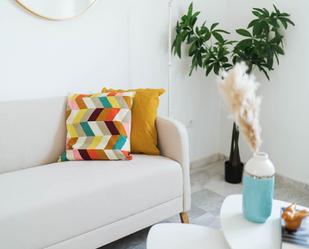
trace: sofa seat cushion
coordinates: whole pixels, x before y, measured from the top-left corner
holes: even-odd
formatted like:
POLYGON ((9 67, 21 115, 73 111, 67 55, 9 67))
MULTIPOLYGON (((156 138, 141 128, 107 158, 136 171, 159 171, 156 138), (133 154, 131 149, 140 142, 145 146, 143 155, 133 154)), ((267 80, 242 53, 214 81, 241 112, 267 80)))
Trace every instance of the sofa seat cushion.
POLYGON ((14 172, 0 174, 0 234, 1 248, 19 249, 42 248, 79 235, 130 216, 182 196, 183 190, 181 166, 173 160, 160 156, 134 155, 134 159, 130 161, 77 161, 51 164, 14 172))

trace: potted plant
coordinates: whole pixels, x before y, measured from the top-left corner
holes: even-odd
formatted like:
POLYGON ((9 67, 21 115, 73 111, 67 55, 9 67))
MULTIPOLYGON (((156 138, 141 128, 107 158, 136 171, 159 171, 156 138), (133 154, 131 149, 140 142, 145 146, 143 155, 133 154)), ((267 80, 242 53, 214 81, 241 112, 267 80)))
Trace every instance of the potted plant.
MULTIPOLYGON (((246 63, 248 68, 248 73, 255 69, 261 70, 269 81, 269 71, 274 70, 274 61, 279 65, 279 56, 284 54, 283 37, 283 31, 287 29, 289 25, 295 25, 290 19, 290 15, 281 11, 274 5, 272 11, 262 8, 253 8, 252 13, 254 17, 247 26, 246 28, 240 28, 235 31, 241 36, 240 40, 229 40, 224 37, 231 33, 223 29, 219 28, 219 23, 214 23, 210 26, 206 25, 206 21, 199 25, 197 23, 200 12, 193 10, 193 3, 191 3, 188 9, 187 14, 181 17, 176 26, 176 36, 173 42, 172 48, 172 52, 180 58, 182 57, 182 45, 185 44, 188 48, 188 56, 192 58, 190 73, 199 68, 205 71, 206 78, 212 72, 217 75, 223 70, 228 71, 238 62, 242 61, 246 63)), ((225 164, 225 178, 227 182, 234 183, 240 183, 242 179, 243 165, 240 158, 238 142, 239 140, 239 131, 237 126, 234 122, 233 126, 231 147, 229 159, 225 164)))

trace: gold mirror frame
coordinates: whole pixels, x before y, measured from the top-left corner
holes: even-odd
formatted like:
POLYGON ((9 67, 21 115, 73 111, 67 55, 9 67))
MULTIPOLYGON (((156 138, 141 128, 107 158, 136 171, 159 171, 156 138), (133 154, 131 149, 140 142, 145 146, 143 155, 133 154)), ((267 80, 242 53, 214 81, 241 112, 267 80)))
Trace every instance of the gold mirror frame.
POLYGON ((15 0, 17 4, 18 5, 20 6, 29 13, 33 15, 47 20, 54 21, 62 21, 69 20, 75 18, 76 18, 82 15, 90 9, 97 1, 98 0, 93 0, 93 2, 89 4, 89 6, 79 13, 73 16, 71 16, 64 18, 56 18, 43 15, 36 12, 32 10, 24 4, 23 5, 22 0, 15 0))

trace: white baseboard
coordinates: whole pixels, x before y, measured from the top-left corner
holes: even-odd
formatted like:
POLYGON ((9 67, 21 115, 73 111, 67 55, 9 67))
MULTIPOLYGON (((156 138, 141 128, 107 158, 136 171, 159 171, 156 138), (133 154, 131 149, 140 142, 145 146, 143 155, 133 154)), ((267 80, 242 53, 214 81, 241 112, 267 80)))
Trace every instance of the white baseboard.
POLYGON ((205 157, 195 160, 191 161, 191 163, 190 164, 192 169, 200 168, 200 167, 211 164, 221 161, 226 160, 227 157, 224 154, 220 153, 215 153, 215 154, 205 157))
POLYGON ((287 186, 294 186, 292 187, 300 190, 303 191, 309 191, 309 184, 297 181, 286 176, 284 176, 280 174, 276 173, 276 182, 280 182, 279 181, 283 183, 287 186))
MULTIPOLYGON (((227 160, 228 157, 225 155, 221 153, 215 153, 215 154, 205 157, 196 160, 192 160, 190 164, 191 168, 192 171, 193 169, 193 172, 201 170, 200 168, 202 168, 208 165, 218 162, 227 160)), ((305 191, 303 190, 309 191, 309 184, 297 181, 290 178, 286 176, 284 176, 280 174, 276 174, 276 181, 283 181, 286 185, 290 185, 303 191, 305 191)))

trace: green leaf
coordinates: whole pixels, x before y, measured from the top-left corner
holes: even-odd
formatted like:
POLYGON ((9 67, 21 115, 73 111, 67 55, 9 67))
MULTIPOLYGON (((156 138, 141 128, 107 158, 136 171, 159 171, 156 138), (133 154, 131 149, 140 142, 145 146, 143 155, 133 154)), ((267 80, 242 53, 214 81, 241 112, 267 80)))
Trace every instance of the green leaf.
POLYGON ((263 21, 261 21, 257 23, 253 26, 253 33, 256 37, 257 36, 261 35, 263 31, 266 33, 270 32, 269 31, 269 27, 267 22, 262 20, 263 21))
POLYGON ((191 2, 190 6, 189 4, 188 12, 187 16, 190 17, 192 16, 193 10, 193 2, 191 2))
POLYGON ((205 42, 209 40, 211 37, 211 33, 209 32, 207 33, 206 33, 204 37, 203 38, 203 39, 205 42))
POLYGON ((187 44, 190 44, 194 42, 198 39, 196 36, 192 36, 190 33, 187 38, 187 44))
POLYGON ((239 61, 239 57, 236 55, 235 55, 232 60, 232 61, 234 65, 239 61))
POLYGON ((284 18, 280 18, 280 20, 284 20, 294 26, 295 26, 295 23, 288 18, 282 17, 284 18))
POLYGON ((233 65, 229 63, 225 63, 221 66, 226 69, 227 68, 231 68, 233 65))
POLYGON ((174 44, 174 54, 177 54, 178 57, 181 58, 181 38, 178 34, 176 37, 173 46, 174 44))
POLYGON ((203 67, 206 67, 207 64, 208 66, 209 62, 209 61, 211 57, 211 54, 208 50, 206 54, 205 53, 203 60, 204 58, 203 67))
POLYGON ((196 24, 197 18, 195 17, 191 17, 189 21, 189 25, 192 27, 196 24))
POLYGON ((190 46, 188 54, 190 57, 193 56, 196 50, 196 44, 194 43, 190 46))
POLYGON ((200 53, 197 53, 197 62, 198 66, 202 67, 203 65, 202 57, 200 53))
POLYGON ((247 28, 251 28, 252 27, 258 22, 259 22, 259 19, 255 19, 253 20, 249 23, 247 28))
POLYGON ((192 63, 190 70, 189 75, 190 76, 192 76, 193 71, 195 68, 192 63))
POLYGON ((230 32, 220 29, 216 29, 215 31, 219 33, 231 34, 230 33, 230 32))
POLYGON ((252 11, 252 14, 258 17, 262 17, 262 14, 260 12, 256 11, 252 11))
POLYGON ((259 8, 254 8, 252 9, 262 14, 265 14, 264 10, 259 8))
POLYGON ((281 19, 279 19, 282 24, 283 25, 286 30, 288 26, 288 25, 286 21, 281 19))
POLYGON ((250 39, 245 39, 243 40, 242 40, 236 44, 235 49, 242 49, 242 50, 246 48, 247 47, 251 47, 252 45, 252 41, 254 40, 250 39))
POLYGON ((201 30, 203 34, 210 33, 209 29, 204 25, 202 25, 201 30))
POLYGON ((200 27, 196 27, 195 30, 196 34, 200 35, 199 34, 199 31, 200 33, 199 28, 200 27))
POLYGON ((279 59, 277 53, 274 53, 275 55, 276 60, 278 65, 279 65, 279 59))
POLYGON ((176 52, 179 58, 181 58, 181 43, 180 43, 178 44, 177 44, 176 48, 176 52))
POLYGON ((212 34, 218 42, 223 43, 224 41, 224 39, 221 34, 220 34, 216 32, 212 32, 212 34))
POLYGON ((268 41, 271 43, 280 44, 282 41, 283 37, 279 32, 275 32, 275 37, 272 39, 268 41))
POLYGON ((248 30, 244 29, 237 29, 236 32, 241 35, 244 36, 248 37, 252 37, 250 32, 248 30))
POLYGON ((187 36, 189 33, 186 31, 182 32, 184 33, 180 33, 181 42, 184 42, 186 40, 187 36))
POLYGON ((194 13, 192 17, 193 18, 199 17, 197 16, 201 13, 198 11, 194 13))
POLYGON ((217 76, 219 74, 220 68, 220 63, 218 62, 214 64, 214 72, 217 76))
POLYGON ((290 15, 291 14, 285 13, 280 13, 280 16, 289 17, 290 15))
POLYGON ((278 19, 274 18, 270 18, 269 21, 269 25, 273 26, 272 27, 272 31, 275 31, 279 29, 280 27, 278 21, 278 19))
POLYGON ((192 58, 192 62, 190 71, 189 76, 191 76, 194 69, 196 70, 197 68, 197 57, 195 54, 192 58))
POLYGON ((210 30, 212 31, 218 24, 219 26, 219 23, 215 23, 213 25, 212 23, 210 30))
POLYGON ((269 11, 265 8, 263 8, 263 10, 266 16, 269 16, 270 15, 269 11))
POLYGON ((268 80, 270 80, 270 78, 267 72, 263 67, 259 67, 259 70, 263 72, 268 80))
POLYGON ((214 64, 209 64, 211 65, 207 66, 206 73, 206 75, 207 77, 212 70, 214 66, 214 64))
POLYGON ((185 15, 181 17, 181 21, 185 23, 186 22, 188 18, 187 15, 185 15))
POLYGON ((284 55, 284 51, 280 46, 276 45, 275 45, 273 47, 275 51, 279 54, 284 55))
POLYGON ((278 9, 275 4, 273 4, 274 10, 275 8, 276 13, 280 13, 280 11, 278 9))
POLYGON ((222 57, 221 60, 221 62, 227 63, 228 62, 228 58, 226 57, 222 57))
POLYGON ((232 41, 226 41, 225 44, 227 45, 231 45, 238 42, 239 41, 234 40, 230 40, 232 41))

